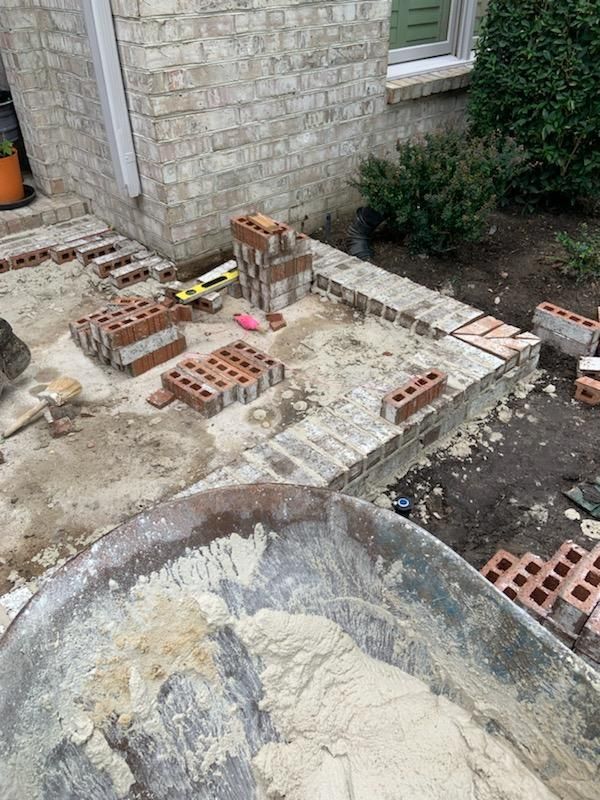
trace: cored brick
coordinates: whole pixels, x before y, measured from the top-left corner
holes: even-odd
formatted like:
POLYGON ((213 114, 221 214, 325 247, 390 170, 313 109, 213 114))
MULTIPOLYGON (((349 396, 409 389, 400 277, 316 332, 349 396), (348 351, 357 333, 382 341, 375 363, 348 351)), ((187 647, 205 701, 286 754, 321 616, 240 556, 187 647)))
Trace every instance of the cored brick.
POLYGON ((480 569, 480 573, 492 583, 495 585, 499 578, 519 562, 519 558, 505 550, 500 550, 480 569))
POLYGON ((214 373, 223 375, 237 384, 237 399, 244 404, 251 402, 257 398, 259 394, 258 380, 255 376, 248 373, 242 369, 225 360, 220 358, 218 352, 212 353, 203 360, 214 373))
POLYGON ((179 399, 206 417, 212 417, 223 408, 223 399, 221 393, 209 386, 174 368, 161 376, 164 388, 171 392, 179 399))
POLYGON ((386 394, 382 400, 381 417, 394 424, 399 424, 426 405, 430 403, 440 395, 447 384, 447 375, 439 370, 432 369, 427 372, 414 378, 405 385, 386 394))
POLYGON ((10 266, 14 270, 23 268, 36 266, 46 260, 50 258, 50 246, 47 246, 39 248, 35 248, 9 257, 10 266))
POLYGON ((576 388, 575 395, 575 399, 588 405, 595 406, 600 404, 600 381, 587 376, 584 376, 576 379, 575 384, 576 388))
POLYGON ((561 588, 567 577, 588 552, 570 540, 564 543, 555 554, 530 581, 519 590, 515 602, 539 620, 544 620, 549 614, 561 588))
POLYGON ((208 384, 210 386, 223 394, 223 406, 225 407, 234 402, 237 398, 238 383, 224 372, 218 372, 210 368, 208 362, 203 358, 195 358, 189 357, 177 363, 176 368, 183 372, 186 372, 196 379, 208 384))
POLYGON ((259 368, 267 372, 268 378, 268 385, 273 386, 285 379, 285 365, 280 361, 252 346, 247 342, 243 340, 239 340, 230 345, 230 349, 242 355, 259 368))

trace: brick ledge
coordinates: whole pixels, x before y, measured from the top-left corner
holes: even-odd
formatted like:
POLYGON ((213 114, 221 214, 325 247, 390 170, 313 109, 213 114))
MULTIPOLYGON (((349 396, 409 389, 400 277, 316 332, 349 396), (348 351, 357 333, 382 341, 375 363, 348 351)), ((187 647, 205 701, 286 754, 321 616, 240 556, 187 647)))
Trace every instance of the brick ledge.
POLYGON ((467 88, 471 81, 472 64, 462 64, 445 68, 421 74, 392 79, 386 82, 387 98, 387 103, 392 105, 410 100, 418 99, 433 94, 467 88))

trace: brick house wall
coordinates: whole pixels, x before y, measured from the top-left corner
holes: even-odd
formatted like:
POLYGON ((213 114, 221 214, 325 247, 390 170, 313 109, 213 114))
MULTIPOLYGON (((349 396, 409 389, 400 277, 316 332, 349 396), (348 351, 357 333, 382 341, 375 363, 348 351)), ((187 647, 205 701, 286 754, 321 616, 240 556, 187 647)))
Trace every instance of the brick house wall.
POLYGON ((445 92, 389 105, 385 89, 391 0, 360 0, 348 2, 297 0, 111 0, 142 185, 142 197, 131 200, 117 194, 79 0, 0 0, 0 45, 38 186, 50 194, 68 189, 91 200, 95 212, 123 232, 141 240, 179 262, 207 262, 230 245, 228 222, 230 215, 256 209, 309 230, 323 223, 325 213, 349 210, 359 200, 346 183, 362 156, 390 151, 397 139, 463 118, 465 91, 445 92))

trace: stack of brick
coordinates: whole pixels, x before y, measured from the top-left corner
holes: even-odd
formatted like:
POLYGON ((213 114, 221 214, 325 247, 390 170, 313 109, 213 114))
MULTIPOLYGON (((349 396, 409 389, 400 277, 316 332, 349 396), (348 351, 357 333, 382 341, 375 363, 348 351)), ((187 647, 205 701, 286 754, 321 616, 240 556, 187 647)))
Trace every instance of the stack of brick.
POLYGON ((51 259, 60 264, 69 261, 72 257, 63 257, 63 254, 73 252, 73 242, 86 242, 105 235, 107 231, 106 224, 92 218, 85 217, 80 220, 72 220, 66 228, 65 223, 49 228, 43 228, 7 238, 0 248, 0 273, 25 268, 34 267, 51 259))
POLYGON ((534 313, 533 330, 538 337, 565 353, 575 356, 593 356, 597 353, 600 343, 600 322, 579 315, 550 303, 544 302, 537 306, 534 313))
POLYGON ((276 312, 299 300, 310 292, 313 278, 313 259, 310 240, 305 234, 299 234, 284 223, 279 223, 262 215, 233 218, 231 224, 235 256, 239 272, 239 281, 243 297, 253 305, 267 312, 276 312))
POLYGON ((600 669, 600 544, 590 552, 570 541, 566 541, 547 562, 528 552, 520 558, 504 550, 499 550, 481 570, 482 574, 500 591, 535 618, 565 644, 600 669))
POLYGON ((109 365, 132 376, 136 376, 179 355, 185 350, 186 340, 177 327, 174 311, 154 301, 135 297, 119 298, 111 304, 70 324, 71 337, 89 355, 96 357, 104 364, 109 365))
POLYGON ((188 357, 179 362, 161 376, 163 387, 185 403, 207 417, 212 417, 236 400, 244 404, 251 402, 267 389, 282 381, 285 376, 285 368, 283 363, 243 341, 239 340, 204 357, 188 357))

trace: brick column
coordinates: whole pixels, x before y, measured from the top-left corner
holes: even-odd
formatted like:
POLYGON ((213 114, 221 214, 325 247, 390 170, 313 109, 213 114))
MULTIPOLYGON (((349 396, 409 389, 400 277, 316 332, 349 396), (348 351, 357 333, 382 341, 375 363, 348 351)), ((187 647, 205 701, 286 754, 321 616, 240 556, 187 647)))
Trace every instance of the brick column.
POLYGON ((52 81, 42 40, 42 32, 45 20, 42 11, 34 0, 0 0, 0 47, 8 81, 14 102, 35 182, 39 189, 49 195, 65 192, 63 160, 60 155, 63 121, 58 95, 52 81))

